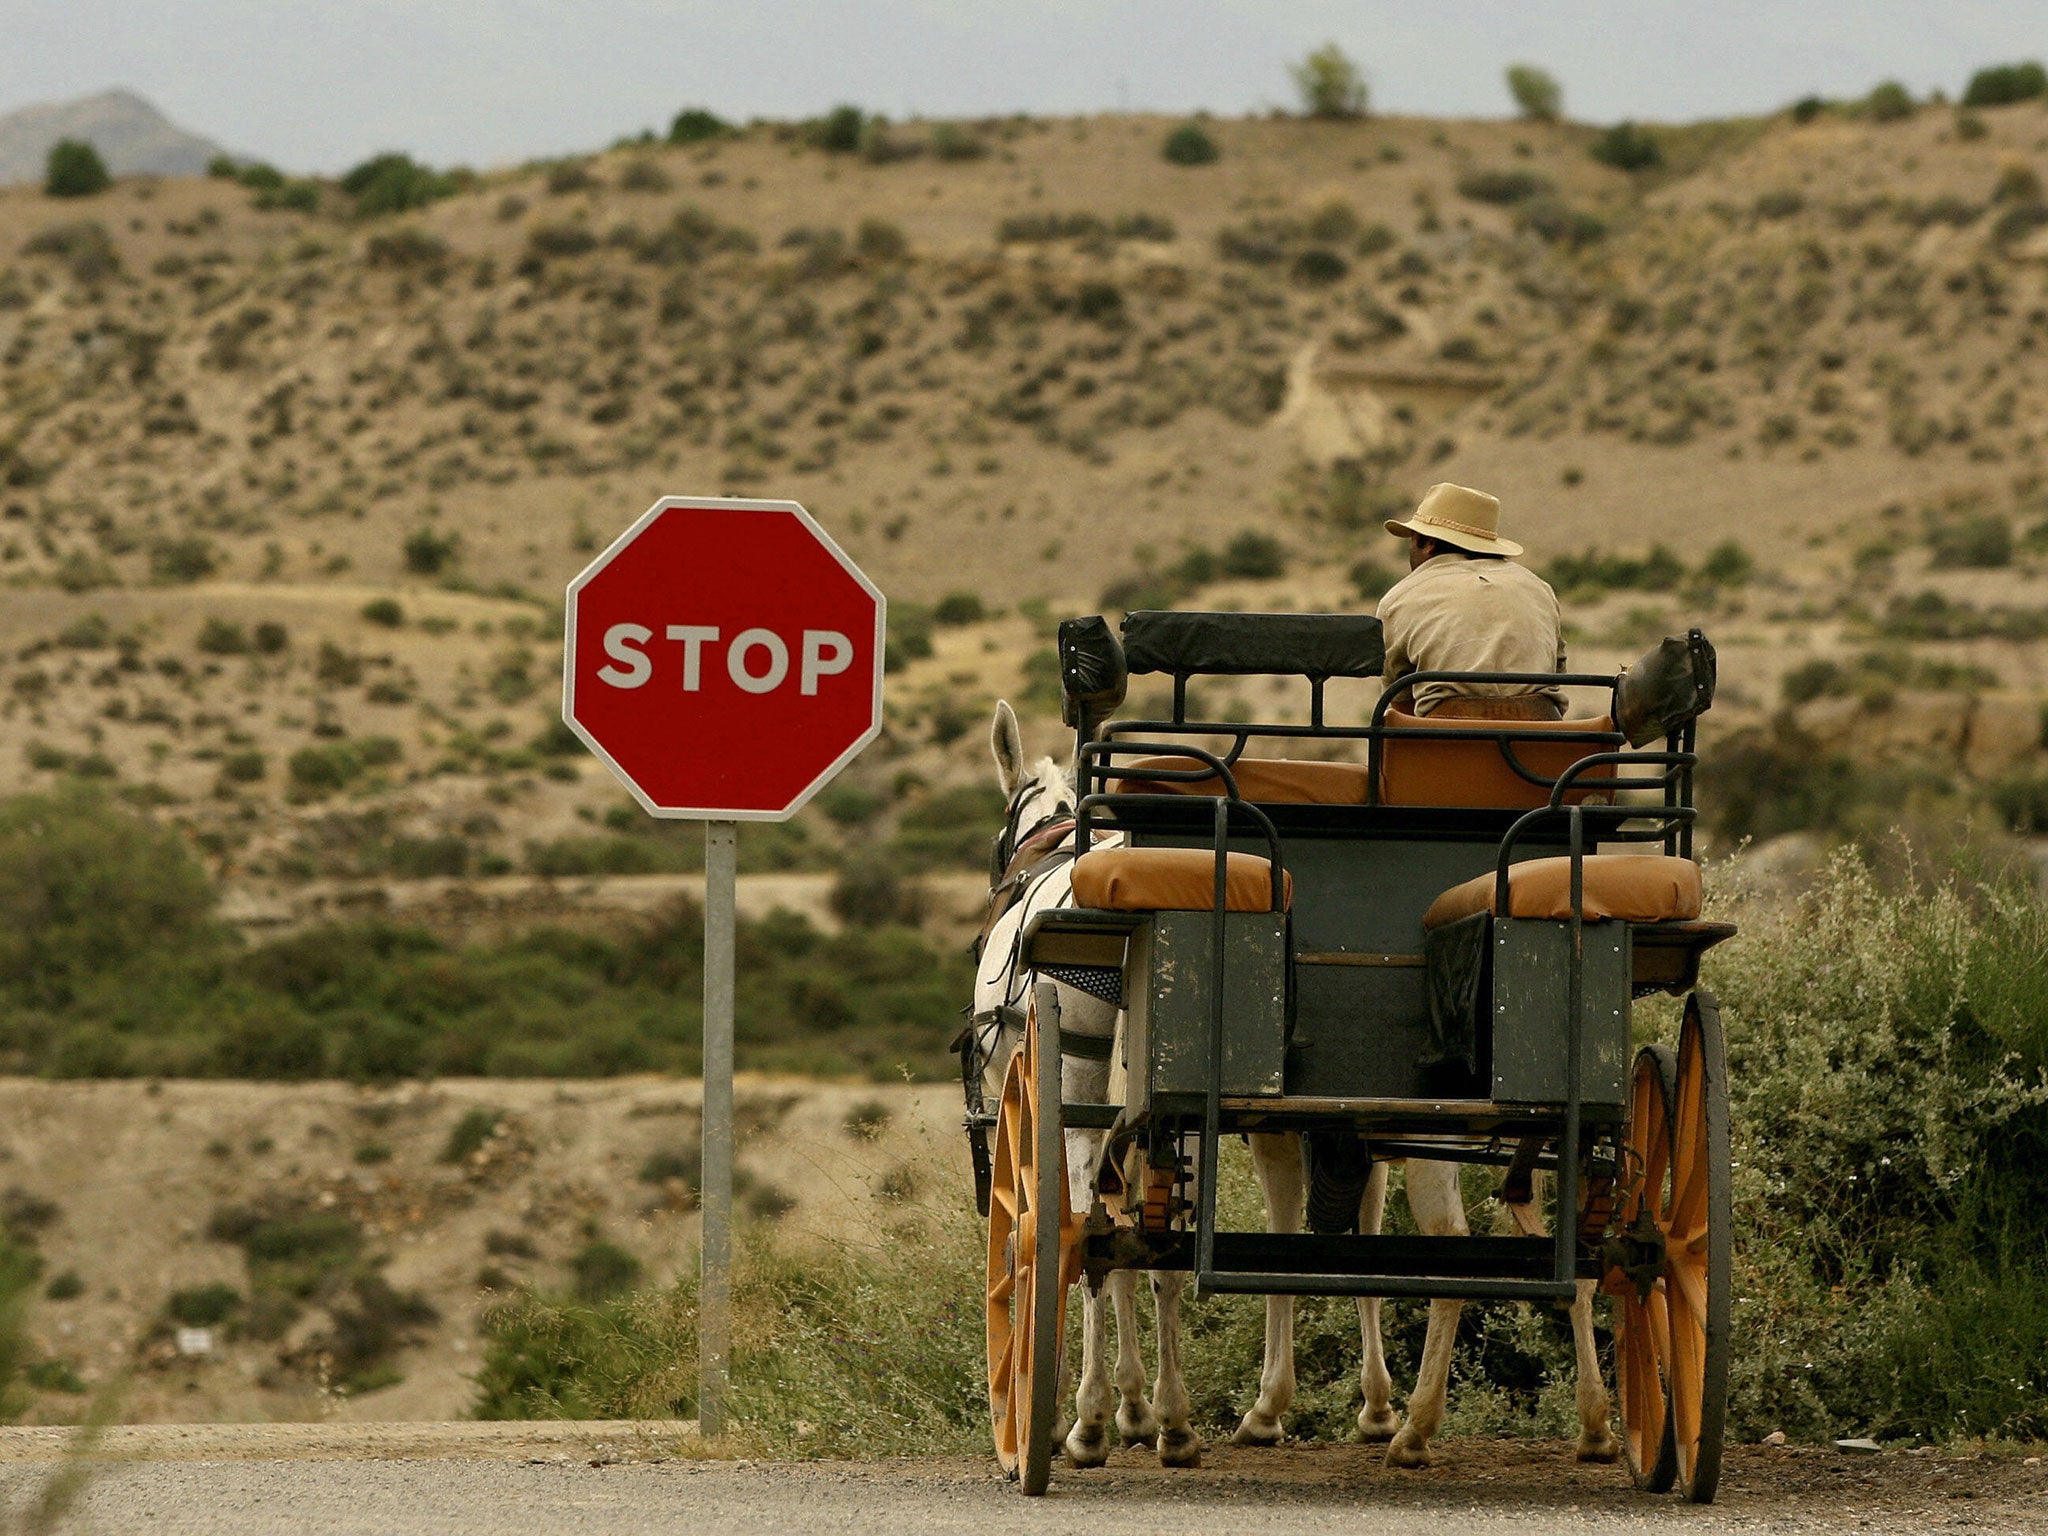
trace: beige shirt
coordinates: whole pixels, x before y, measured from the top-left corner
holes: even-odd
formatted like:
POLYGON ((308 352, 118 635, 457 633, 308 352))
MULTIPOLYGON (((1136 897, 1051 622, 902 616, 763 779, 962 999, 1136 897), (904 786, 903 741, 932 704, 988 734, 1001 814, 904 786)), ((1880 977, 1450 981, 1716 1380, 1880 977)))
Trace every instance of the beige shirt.
MULTIPOLYGON (((1401 675, 1414 671, 1560 672, 1567 666, 1558 599, 1550 586, 1528 569, 1507 559, 1476 559, 1440 553, 1407 575, 1380 599, 1377 610, 1385 633, 1385 676, 1390 686, 1401 675)), ((1564 696, 1561 689, 1478 683, 1433 683, 1420 686, 1416 712, 1427 714, 1445 699, 1456 696, 1497 696, 1539 693, 1563 709, 1564 696)))

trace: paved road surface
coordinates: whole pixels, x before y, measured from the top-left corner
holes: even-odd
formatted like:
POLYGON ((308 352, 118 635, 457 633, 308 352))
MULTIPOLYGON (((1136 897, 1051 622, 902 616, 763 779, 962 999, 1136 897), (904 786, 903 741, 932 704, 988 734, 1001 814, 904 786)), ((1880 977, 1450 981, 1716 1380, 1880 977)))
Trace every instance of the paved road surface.
MULTIPOLYGON (((1469 1440, 1446 1445, 1438 1466, 1420 1473, 1390 1473, 1362 1446, 1303 1446, 1269 1453, 1215 1449, 1201 1471, 1165 1474, 1137 1453, 1123 1453, 1105 1472, 1057 1472, 1051 1496, 1026 1502, 976 1457, 885 1463, 762 1464, 685 1458, 679 1432, 634 1425, 319 1425, 143 1428, 112 1431, 61 1531, 172 1536, 539 1536, 673 1532, 697 1536, 838 1536, 842 1533, 936 1536, 1085 1532, 1090 1536, 1262 1536, 1266 1533, 1342 1533, 1346 1536, 1520 1536, 1524 1533, 1686 1532, 1690 1536, 1792 1532, 2048 1532, 2048 1468, 2005 1460, 1750 1449, 1734 1452, 1721 1503, 1703 1510, 1635 1493, 1616 1469, 1573 1467, 1563 1446, 1469 1440)), ((11 1531, 60 1463, 63 1440, 52 1431, 0 1430, 0 1530, 11 1531)))

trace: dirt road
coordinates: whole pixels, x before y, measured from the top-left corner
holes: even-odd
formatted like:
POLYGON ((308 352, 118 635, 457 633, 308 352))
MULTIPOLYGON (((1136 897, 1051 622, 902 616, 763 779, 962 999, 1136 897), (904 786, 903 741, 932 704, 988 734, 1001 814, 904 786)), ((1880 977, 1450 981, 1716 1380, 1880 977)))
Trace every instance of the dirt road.
MULTIPOLYGON (((141 1532, 200 1536, 521 1536, 562 1532, 767 1536, 878 1532, 916 1536, 987 1536, 988 1531, 1195 1536, 1328 1532, 1388 1536, 1455 1524, 1457 1536, 1623 1531, 1721 1533, 1832 1532, 2037 1532, 2048 1528, 2048 1468, 2007 1459, 1891 1454, 1855 1457, 1814 1450, 1734 1449, 1719 1504, 1704 1510, 1634 1493, 1617 1469, 1573 1467, 1565 1446, 1476 1440, 1446 1443, 1436 1468, 1393 1474, 1362 1446, 1307 1446, 1262 1452, 1215 1449, 1202 1470, 1169 1474, 1132 1452, 1097 1473, 1058 1471, 1049 1497, 1026 1502, 979 1457, 919 1462, 766 1464, 687 1457, 679 1425, 131 1426, 110 1435, 74 1508, 54 1529, 112 1536, 141 1532)), ((0 1530, 9 1530, 58 1465, 64 1442, 55 1431, 0 1431, 0 1530)))

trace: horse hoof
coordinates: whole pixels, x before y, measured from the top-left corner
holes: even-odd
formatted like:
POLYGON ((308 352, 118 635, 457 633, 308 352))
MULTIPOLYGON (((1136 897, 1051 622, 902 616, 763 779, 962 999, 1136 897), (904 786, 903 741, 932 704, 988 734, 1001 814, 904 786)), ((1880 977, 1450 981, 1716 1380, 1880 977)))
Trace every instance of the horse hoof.
POLYGON ((1386 1456, 1386 1465, 1391 1468, 1402 1469, 1419 1469, 1427 1467, 1430 1463, 1427 1444, 1418 1437, 1403 1430, 1389 1444, 1386 1456))
POLYGON ((1620 1455, 1619 1441, 1609 1432, 1604 1430, 1598 1438, 1581 1434, 1575 1449, 1575 1458, 1577 1462, 1603 1464, 1612 1463, 1618 1460, 1620 1455))
POLYGON ((1279 1445, 1284 1437, 1283 1429, 1277 1419, 1268 1420, 1262 1419, 1251 1413, 1247 1413, 1232 1437, 1232 1443, 1239 1446, 1258 1447, 1271 1447, 1279 1445))
POLYGON ((1160 1465, 1171 1468, 1195 1468, 1201 1465, 1201 1442, 1191 1431, 1184 1429, 1168 1429, 1162 1431, 1159 1440, 1158 1453, 1160 1465))
POLYGON ((1358 1416, 1356 1438, 1360 1441, 1368 1443, 1381 1443, 1391 1440, 1399 1430, 1399 1417, 1389 1408, 1376 1413, 1369 1409, 1362 1410, 1358 1416))
POLYGON ((1108 1459, 1110 1448, 1109 1437, 1099 1425, 1087 1430, 1078 1427, 1063 1443, 1069 1463, 1077 1469, 1102 1467, 1108 1459))

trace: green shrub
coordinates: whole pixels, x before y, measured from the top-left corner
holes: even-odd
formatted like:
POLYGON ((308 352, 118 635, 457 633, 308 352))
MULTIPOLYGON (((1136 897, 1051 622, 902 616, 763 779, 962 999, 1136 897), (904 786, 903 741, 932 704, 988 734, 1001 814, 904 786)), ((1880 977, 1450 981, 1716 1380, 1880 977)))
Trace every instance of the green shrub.
POLYGON ((973 591, 962 590, 947 593, 933 609, 933 623, 943 627, 952 627, 982 622, 987 616, 987 611, 979 595, 973 591))
POLYGON ((1368 88, 1360 67, 1332 40, 1288 67, 1305 115, 1322 119, 1343 119, 1364 116, 1368 105, 1368 88))
POLYGON ((441 267, 449 259, 450 249, 447 242, 421 229, 409 227, 376 233, 365 242, 365 262, 372 268, 402 271, 430 271, 441 267))
POLYGON ((635 1255, 608 1240, 598 1238, 590 1241, 570 1259, 573 1295, 588 1305, 612 1300, 630 1290, 637 1284, 642 1272, 642 1265, 635 1255))
POLYGON ((152 575, 160 581, 172 583, 189 583, 199 581, 214 573, 221 561, 221 555, 212 541, 201 535, 189 535, 160 541, 151 548, 150 559, 152 575))
POLYGON ((919 872, 943 867, 974 868, 984 864, 989 841, 1000 827, 1004 808, 1002 796, 994 788, 975 785, 940 791, 906 810, 900 818, 894 848, 906 871, 919 872))
POLYGON ((259 749, 243 749, 226 754, 221 761, 221 774, 226 781, 237 783, 250 783, 259 781, 264 777, 267 767, 265 756, 259 749))
POLYGON ((48 255, 62 260, 75 280, 82 283, 100 282, 120 271, 118 252, 108 231, 98 221, 84 220, 49 226, 28 239, 21 248, 25 255, 48 255))
POLYGON ((354 212, 362 218, 418 209, 460 191, 460 180, 452 174, 437 172, 400 152, 386 152, 356 165, 341 178, 340 189, 354 200, 354 212))
POLYGON ((2014 539, 2011 523, 2004 517, 1995 513, 1935 521, 1929 528, 1927 538, 1933 567, 1937 569, 1994 569, 2010 566, 2014 553, 2014 539))
POLYGON ((112 186, 112 178, 102 157, 93 145, 81 140, 66 138, 57 141, 47 154, 44 190, 47 196, 71 198, 97 195, 112 186))
POLYGON ((1795 190, 1781 189, 1760 193, 1753 205, 1754 211, 1759 218, 1774 220, 1790 217, 1802 211, 1805 206, 1805 197, 1795 190))
POLYGON ((1596 161, 1621 171, 1631 173, 1660 167, 1664 161, 1662 146, 1655 134, 1631 121, 1624 121, 1614 125, 1595 138, 1588 151, 1596 161))
POLYGON ((407 536, 402 546, 402 554, 406 568, 415 574, 427 576, 438 575, 459 560, 461 544, 460 535, 456 533, 442 534, 431 528, 421 528, 407 536))
POLYGON ((1534 172, 1520 169, 1494 169, 1469 172, 1458 180, 1457 189, 1460 195, 1476 201, 1502 205, 1511 205, 1554 192, 1554 184, 1546 177, 1534 172))
POLYGON ((1822 698, 1839 695, 1846 688, 1846 675, 1839 664, 1826 658, 1814 658, 1788 671, 1781 680, 1781 694, 1786 704, 1794 706, 1822 698))
POLYGON ((0 992, 32 1006, 61 1007, 98 988, 157 971, 179 956, 197 962, 217 953, 225 940, 212 917, 214 895, 206 876, 178 834, 118 807, 97 791, 81 787, 46 795, 19 795, 0 802, 0 992))
POLYGON ((887 614, 887 634, 885 646, 885 671, 898 671, 912 661, 929 658, 933 652, 931 633, 935 620, 932 610, 917 604, 891 602, 887 614))
POLYGON ((988 146, 982 138, 957 123, 941 122, 932 127, 929 143, 934 158, 948 162, 963 162, 981 159, 988 153, 988 146))
POLYGON ((860 258, 870 261, 893 261, 902 259, 908 252, 908 241, 900 226, 891 222, 875 218, 867 218, 860 221, 853 245, 860 258))
POLYGON ((1353 563, 1347 574, 1355 592, 1364 600, 1375 601, 1386 593, 1400 579, 1401 573, 1391 569, 1369 555, 1353 563))
POLYGON ((1984 67, 1973 74, 1959 104, 1965 108, 1996 107, 2048 95, 2048 73, 2039 62, 2028 61, 2019 63, 1984 67))
POLYGON ((1162 145, 1161 154, 1168 163, 1184 167, 1211 164, 1220 159, 1220 150, 1212 138, 1199 122, 1189 121, 1179 125, 1169 132, 1162 145))
POLYGON ((1298 253, 1289 267, 1289 275, 1292 280, 1310 286, 1323 286, 1342 280, 1349 272, 1349 264, 1341 255, 1325 247, 1311 247, 1298 253))
POLYGON ((1897 80, 1888 80, 1875 87, 1865 99, 1865 110, 1874 122, 1886 123, 1903 120, 1912 116, 1917 107, 1909 90, 1897 80))
POLYGON ((699 107, 690 107, 678 112, 672 121, 668 133, 669 142, 675 144, 690 144, 699 143, 725 136, 732 131, 730 125, 709 110, 699 107))
POLYGON ((481 1106, 473 1106, 464 1112, 452 1128, 439 1155, 439 1161, 445 1164, 463 1163, 484 1147, 496 1132, 503 1119, 502 1111, 481 1106))
POLYGON ((1595 215, 1570 207, 1558 198, 1538 196, 1518 205, 1516 221, 1518 229, 1534 235, 1545 243, 1577 250, 1605 238, 1607 231, 1606 223, 1595 215))
POLYGON ((1517 63, 1506 68, 1506 82, 1510 95, 1521 115, 1530 121, 1553 122, 1561 118, 1563 98, 1561 86, 1553 76, 1538 67, 1517 63))
POLYGON ((241 624, 216 617, 208 617, 203 622, 195 643, 198 650, 206 654, 228 656, 246 654, 251 648, 248 633, 241 624))
POLYGON ((1102 218, 1092 213, 1078 212, 1064 214, 1045 212, 1006 216, 998 225, 996 237, 1000 243, 1018 243, 1073 239, 1078 240, 1099 238, 1108 233, 1109 227, 1102 218))
POLYGON ((83 1294, 86 1288, 84 1280, 75 1269, 66 1269, 53 1276, 44 1288, 45 1299, 59 1302, 75 1299, 83 1294))
POLYGON ((1250 579, 1270 579, 1284 574, 1287 567, 1286 547, 1274 536, 1253 530, 1244 530, 1233 537, 1225 547, 1221 561, 1222 573, 1227 576, 1250 579))
POLYGON ((191 1327, 210 1327, 224 1322, 242 1305, 243 1297, 233 1286, 217 1282, 207 1285, 173 1292, 166 1302, 166 1313, 172 1321, 191 1327))
POLYGON ((368 622, 385 628, 397 628, 404 624, 404 612, 400 604, 394 599, 386 597, 374 599, 364 605, 360 612, 361 617, 368 622))
POLYGON ((1724 587, 1739 587, 1748 583, 1755 574, 1755 562, 1744 546, 1734 540, 1727 540, 1715 546, 1702 561, 1696 572, 1703 581, 1724 587))
POLYGON ((1561 555, 1544 570, 1545 578, 1556 588, 1597 593, 1602 590, 1669 591, 1685 578, 1685 566, 1667 547, 1655 544, 1644 557, 1615 554, 1589 548, 1582 556, 1561 555))
POLYGON ((561 222, 537 225, 528 232, 527 253, 530 258, 538 260, 573 257, 589 253, 597 248, 598 239, 587 223, 572 220, 561 222))
POLYGON ((859 107, 849 104, 841 104, 833 108, 824 116, 805 125, 805 138, 814 147, 830 153, 856 153, 861 147, 862 134, 867 117, 859 107))

